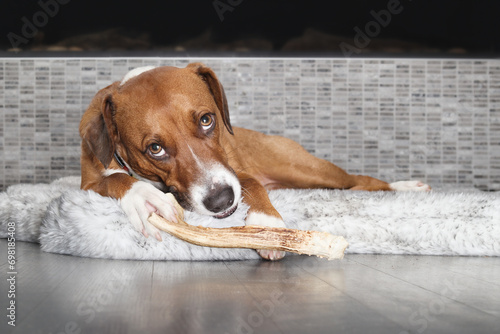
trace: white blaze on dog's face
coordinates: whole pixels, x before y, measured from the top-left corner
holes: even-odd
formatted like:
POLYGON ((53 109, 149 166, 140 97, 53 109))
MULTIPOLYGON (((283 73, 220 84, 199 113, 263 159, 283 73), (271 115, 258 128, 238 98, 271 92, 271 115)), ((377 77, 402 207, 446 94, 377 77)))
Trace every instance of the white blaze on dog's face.
POLYGON ((226 154, 220 142, 225 131, 232 132, 227 112, 227 106, 222 88, 211 70, 199 64, 193 64, 183 69, 168 67, 135 69, 125 76, 118 88, 108 100, 116 132, 116 150, 135 176, 142 180, 146 180, 165 191, 172 192, 181 205, 186 209, 221 218, 228 216, 235 211, 241 196, 241 186, 234 172, 229 165, 226 154))

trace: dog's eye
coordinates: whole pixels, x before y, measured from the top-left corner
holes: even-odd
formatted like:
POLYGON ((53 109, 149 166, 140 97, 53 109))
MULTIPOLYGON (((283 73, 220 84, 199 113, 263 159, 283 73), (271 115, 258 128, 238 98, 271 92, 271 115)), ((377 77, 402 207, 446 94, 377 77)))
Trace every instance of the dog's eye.
POLYGON ((166 156, 166 153, 162 146, 156 143, 149 145, 149 151, 154 157, 159 158, 166 156))
POLYGON ((213 117, 209 114, 206 114, 201 117, 200 122, 201 125, 204 130, 208 130, 213 126, 214 122, 214 121, 213 117))

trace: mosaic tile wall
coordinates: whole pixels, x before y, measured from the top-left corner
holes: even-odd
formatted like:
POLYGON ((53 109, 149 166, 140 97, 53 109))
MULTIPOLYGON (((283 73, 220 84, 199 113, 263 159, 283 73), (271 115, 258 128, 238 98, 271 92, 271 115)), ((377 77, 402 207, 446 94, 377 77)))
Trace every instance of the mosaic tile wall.
POLYGON ((191 61, 201 61, 214 68, 225 88, 230 106, 233 124, 272 134, 283 135, 299 142, 315 155, 333 162, 352 173, 365 174, 391 181, 409 179, 421 179, 436 187, 456 187, 500 190, 500 60, 428 59, 377 59, 215 58, 203 59, 139 58, 36 58, 32 59, 0 58, 0 190, 15 183, 44 183, 66 175, 79 175, 80 138, 77 131, 81 115, 96 92, 113 81, 118 80, 130 69, 145 65, 168 65, 183 66, 191 61))

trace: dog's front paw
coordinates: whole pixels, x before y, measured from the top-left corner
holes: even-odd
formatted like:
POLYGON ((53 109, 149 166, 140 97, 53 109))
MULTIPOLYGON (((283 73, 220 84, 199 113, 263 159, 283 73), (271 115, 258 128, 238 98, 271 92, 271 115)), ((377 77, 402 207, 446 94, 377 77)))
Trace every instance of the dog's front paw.
POLYGON ((121 199, 120 204, 133 226, 146 237, 150 235, 154 236, 157 240, 162 241, 160 231, 149 222, 148 219, 151 213, 155 212, 169 221, 178 222, 177 217, 182 217, 183 213, 172 194, 166 194, 161 191, 150 184, 142 181, 137 181, 121 199))
POLYGON ((430 186, 420 181, 397 181, 399 182, 394 182, 389 185, 393 191, 409 191, 426 192, 431 190, 430 186))
POLYGON ((272 261, 277 260, 279 260, 285 257, 286 253, 287 252, 274 250, 258 249, 260 250, 256 250, 259 255, 264 259, 272 261))
MULTIPOLYGON (((273 227, 286 227, 282 219, 262 213, 258 212, 250 212, 246 219, 246 225, 253 225, 273 227)), ((264 259, 272 261, 281 259, 285 256, 286 252, 282 251, 261 249, 255 251, 264 259)))

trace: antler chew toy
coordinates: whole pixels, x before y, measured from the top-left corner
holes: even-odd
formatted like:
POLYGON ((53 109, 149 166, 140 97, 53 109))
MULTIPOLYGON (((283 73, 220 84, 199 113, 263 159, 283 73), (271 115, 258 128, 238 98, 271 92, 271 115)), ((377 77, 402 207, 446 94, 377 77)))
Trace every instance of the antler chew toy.
POLYGON ((319 257, 331 259, 341 259, 344 255, 344 251, 348 245, 347 241, 341 236, 335 236, 325 232, 309 231, 305 231, 293 229, 265 227, 252 225, 248 226, 224 228, 209 228, 190 225, 185 222, 179 217, 179 223, 170 222, 159 216, 154 213, 150 216, 149 220, 155 227, 187 242, 201 246, 224 248, 238 248, 261 249, 275 250, 291 252, 302 254, 314 255, 319 257))

